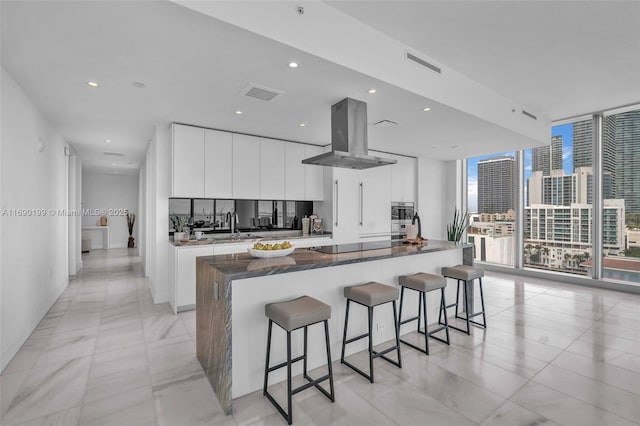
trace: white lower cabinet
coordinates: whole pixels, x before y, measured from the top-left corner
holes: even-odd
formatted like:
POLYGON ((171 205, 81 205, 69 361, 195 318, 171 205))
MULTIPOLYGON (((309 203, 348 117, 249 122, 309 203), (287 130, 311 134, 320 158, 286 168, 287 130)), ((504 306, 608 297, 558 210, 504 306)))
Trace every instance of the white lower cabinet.
POLYGON ((175 313, 186 310, 195 309, 196 297, 196 257, 203 256, 210 256, 214 254, 213 246, 185 246, 177 247, 170 244, 169 263, 169 302, 172 309, 175 313))
MULTIPOLYGON (((214 244, 203 246, 175 246, 169 243, 169 303, 174 313, 195 309, 196 299, 196 257, 240 253, 247 253, 247 248, 254 242, 239 242, 224 244, 214 244)), ((333 244, 331 237, 288 238, 282 237, 273 239, 263 238, 259 242, 280 242, 286 240, 290 241, 297 248, 306 248, 333 244)))

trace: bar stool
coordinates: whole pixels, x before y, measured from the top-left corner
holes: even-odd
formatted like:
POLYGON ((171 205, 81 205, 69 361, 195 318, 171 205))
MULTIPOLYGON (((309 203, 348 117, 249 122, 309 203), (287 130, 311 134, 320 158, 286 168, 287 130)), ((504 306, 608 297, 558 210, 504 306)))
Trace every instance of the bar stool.
POLYGON ((380 357, 385 360, 398 367, 402 368, 399 338, 399 330, 396 318, 396 301, 399 295, 399 290, 395 287, 373 282, 368 283, 344 288, 344 295, 347 299, 344 331, 341 355, 341 362, 366 378, 372 383, 374 383, 374 378, 373 359, 380 357), (373 350, 372 334, 373 324, 373 307, 390 302, 393 302, 393 320, 396 338, 396 345, 379 352, 373 350), (369 375, 345 360, 345 345, 361 339, 368 336, 369 366, 369 375), (352 301, 368 308, 368 332, 356 337, 347 339, 347 332, 350 304, 352 301), (397 352, 398 361, 397 362, 384 355, 394 350, 398 351, 397 352))
POLYGON ((452 325, 448 326, 470 335, 470 323, 486 329, 486 319, 483 293, 482 280, 485 271, 480 268, 468 265, 458 265, 449 267, 443 267, 441 271, 445 278, 457 279, 456 301, 455 304, 447 305, 446 308, 455 307, 455 318, 466 320, 466 330, 452 325), (481 305, 482 309, 480 312, 470 313, 473 300, 469 301, 467 296, 467 292, 473 293, 473 281, 478 278, 481 298, 481 305), (459 316, 458 311, 459 295, 461 282, 464 282, 464 301, 465 317, 459 316), (483 324, 470 319, 482 314, 483 320, 483 324))
POLYGON ((292 422, 292 396, 297 393, 313 386, 335 403, 334 387, 329 338, 328 320, 331 315, 331 306, 309 296, 303 296, 292 300, 265 305, 265 314, 269 319, 266 359, 263 393, 287 421, 290 426, 292 422), (307 373, 307 328, 311 325, 324 322, 325 340, 327 356, 328 374, 317 379, 310 378, 307 373), (281 407, 267 390, 269 373, 287 366, 287 412, 281 407), (269 366, 272 328, 274 322, 287 332, 287 361, 271 367, 269 366), (304 350, 303 355, 292 359, 291 354, 291 332, 304 327, 304 350), (291 367, 293 363, 303 360, 303 377, 309 382, 292 390, 291 367), (328 379, 330 384, 330 392, 328 392, 318 384, 328 379))
POLYGON ((450 343, 449 337, 448 322, 446 314, 446 302, 445 295, 446 279, 442 276, 425 273, 416 273, 416 274, 400 276, 399 281, 401 288, 400 306, 398 319, 399 323, 399 327, 404 324, 417 320, 417 332, 425 335, 425 349, 404 340, 400 339, 401 342, 429 356, 429 349, 428 336, 449 345, 450 343), (445 324, 433 330, 428 331, 427 326, 427 314, 426 293, 437 290, 441 290, 440 316, 445 311, 445 324), (405 288, 419 292, 418 315, 402 321, 402 314, 405 288), (441 331, 445 330, 446 336, 446 340, 432 335, 441 331), (424 318, 423 322, 424 328, 424 333, 420 329, 420 321, 424 309, 424 318))

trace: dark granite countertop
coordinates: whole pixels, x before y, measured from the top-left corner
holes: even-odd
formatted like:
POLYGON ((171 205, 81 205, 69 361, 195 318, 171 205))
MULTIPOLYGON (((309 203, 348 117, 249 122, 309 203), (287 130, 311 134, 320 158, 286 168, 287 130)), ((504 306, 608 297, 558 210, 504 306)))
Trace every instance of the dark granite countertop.
POLYGON ((261 259, 255 258, 246 253, 198 257, 197 261, 206 263, 224 275, 226 282, 236 279, 255 277, 293 272, 356 263, 373 261, 405 256, 424 254, 440 251, 467 248, 472 248, 472 244, 457 244, 453 242, 437 240, 430 240, 420 245, 410 245, 399 242, 393 244, 391 248, 386 248, 337 254, 326 254, 308 249, 296 249, 292 254, 282 257, 261 259))

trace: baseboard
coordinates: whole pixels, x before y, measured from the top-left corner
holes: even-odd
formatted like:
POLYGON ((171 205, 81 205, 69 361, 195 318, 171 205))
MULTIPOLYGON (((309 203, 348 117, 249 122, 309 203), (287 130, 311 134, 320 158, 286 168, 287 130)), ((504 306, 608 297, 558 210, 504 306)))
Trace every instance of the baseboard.
POLYGON ((640 294, 640 286, 632 284, 628 284, 610 281, 598 280, 592 278, 549 271, 542 271, 531 269, 522 269, 499 265, 485 263, 476 261, 475 265, 480 267, 488 271, 491 271, 533 278, 543 279, 576 285, 619 291, 636 294, 640 294))

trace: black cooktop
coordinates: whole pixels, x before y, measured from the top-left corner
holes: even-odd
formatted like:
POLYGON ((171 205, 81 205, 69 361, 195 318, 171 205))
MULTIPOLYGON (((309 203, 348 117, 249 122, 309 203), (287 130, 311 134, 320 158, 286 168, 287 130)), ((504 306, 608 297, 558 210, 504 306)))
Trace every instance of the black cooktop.
POLYGON ((398 243, 393 243, 389 240, 385 241, 371 242, 346 244, 325 246, 317 247, 313 249, 320 252, 330 254, 336 254, 380 249, 389 248, 398 243))

